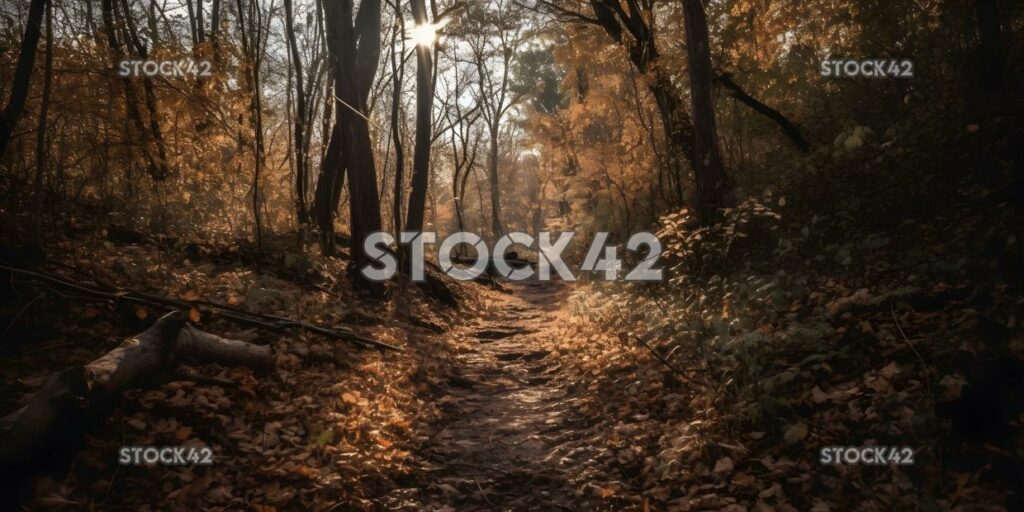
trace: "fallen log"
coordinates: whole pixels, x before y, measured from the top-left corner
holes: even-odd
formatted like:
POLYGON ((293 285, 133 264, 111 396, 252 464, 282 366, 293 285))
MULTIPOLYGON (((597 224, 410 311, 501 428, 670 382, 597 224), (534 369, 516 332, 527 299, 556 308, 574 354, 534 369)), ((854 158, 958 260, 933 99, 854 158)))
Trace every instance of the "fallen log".
POLYGON ((293 319, 259 313, 253 313, 237 307, 206 300, 178 300, 147 293, 127 290, 107 291, 72 282, 59 276, 40 271, 34 271, 0 264, 0 270, 10 273, 12 278, 17 277, 40 285, 73 291, 85 298, 113 302, 122 302, 167 310, 187 310, 193 308, 239 324, 278 331, 287 331, 293 329, 301 329, 320 334, 331 338, 344 340, 364 348, 371 347, 383 350, 401 351, 400 348, 356 333, 344 327, 325 327, 293 319))
POLYGON ((273 364, 271 348, 219 337, 187 325, 185 312, 177 311, 163 316, 149 329, 124 341, 116 348, 86 365, 71 367, 50 376, 25 407, 0 419, 0 477, 7 490, 24 493, 33 476, 62 470, 78 447, 85 432, 103 420, 120 400, 124 390, 155 384, 175 370, 181 362, 210 363, 264 369, 270 368, 273 364))

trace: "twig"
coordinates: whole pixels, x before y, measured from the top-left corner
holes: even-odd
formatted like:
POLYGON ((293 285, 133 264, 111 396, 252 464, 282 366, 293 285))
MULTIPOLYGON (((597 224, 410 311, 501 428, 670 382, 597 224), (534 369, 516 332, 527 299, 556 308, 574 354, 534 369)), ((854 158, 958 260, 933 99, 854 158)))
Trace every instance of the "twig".
POLYGON ((475 476, 470 476, 473 480, 481 494, 481 495, 491 510, 495 510, 495 506, 489 499, 486 493, 478 481, 475 476))
POLYGON ((37 301, 45 295, 41 293, 34 298, 23 306, 14 316, 5 329, 2 335, 6 335, 25 311, 30 307, 37 301))
POLYGON ((921 365, 921 367, 924 372, 926 390, 927 390, 929 397, 933 397, 931 389, 931 373, 930 369, 922 355, 917 349, 907 336, 904 331, 895 312, 894 305, 890 301, 890 312, 896 326, 903 339, 916 356, 921 365))
POLYGON ((132 303, 157 308, 187 310, 191 308, 213 310, 221 317, 236 323, 279 331, 285 331, 297 328, 317 333, 331 338, 345 340, 363 347, 373 347, 383 350, 402 351, 399 347, 360 335, 345 327, 329 328, 293 319, 260 313, 252 313, 240 308, 207 300, 178 300, 142 292, 126 290, 106 291, 78 284, 48 273, 17 268, 9 265, 0 264, 0 270, 10 272, 12 282, 16 276, 43 283, 49 286, 74 291, 83 295, 85 299, 132 303))
POLYGON ((655 356, 658 360, 675 374, 680 377, 683 377, 685 373, 692 372, 704 371, 704 368, 678 368, 667 360, 644 339, 638 336, 637 340, 655 356))

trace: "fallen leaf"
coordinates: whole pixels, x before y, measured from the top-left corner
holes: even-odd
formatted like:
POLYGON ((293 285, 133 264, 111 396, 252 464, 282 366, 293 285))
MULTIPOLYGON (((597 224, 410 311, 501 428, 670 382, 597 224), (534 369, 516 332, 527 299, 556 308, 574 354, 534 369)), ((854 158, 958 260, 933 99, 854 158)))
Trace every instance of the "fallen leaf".
POLYGON ((788 444, 793 444, 801 441, 806 438, 809 432, 808 426, 804 423, 797 423, 788 427, 784 433, 784 441, 788 444))
POLYGON ((714 467, 713 472, 716 474, 727 474, 732 472, 734 468, 734 464, 732 460, 728 457, 723 457, 717 461, 714 467))
POLYGON ((192 433, 192 428, 185 426, 183 426, 178 428, 175 432, 175 438, 179 441, 183 441, 189 438, 192 433))

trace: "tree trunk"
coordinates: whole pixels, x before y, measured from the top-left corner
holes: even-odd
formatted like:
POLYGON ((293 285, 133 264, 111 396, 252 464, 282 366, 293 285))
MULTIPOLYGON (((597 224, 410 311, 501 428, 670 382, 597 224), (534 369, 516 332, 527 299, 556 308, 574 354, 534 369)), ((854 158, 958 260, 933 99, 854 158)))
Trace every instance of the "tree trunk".
POLYGON ((348 172, 351 237, 350 241, 353 264, 349 267, 356 277, 362 275, 357 271, 372 260, 363 251, 363 242, 368 235, 381 229, 380 204, 376 180, 376 172, 369 130, 366 104, 377 68, 380 51, 380 29, 381 7, 380 0, 363 0, 354 21, 352 0, 324 2, 324 13, 328 47, 332 62, 336 94, 338 98, 336 122, 331 144, 341 144, 334 150, 340 153, 340 166, 332 169, 325 168, 319 180, 329 180, 322 188, 318 183, 317 202, 328 200, 331 204, 317 204, 318 213, 329 217, 320 219, 323 248, 325 253, 332 254, 334 248, 333 211, 337 205, 344 170, 348 172), (332 195, 331 184, 339 192, 332 195))
POLYGON ((44 8, 47 0, 32 0, 29 7, 29 14, 25 32, 23 38, 10 96, 7 106, 0 115, 0 158, 4 154, 12 133, 24 107, 28 93, 40 34, 44 8))
POLYGON ((492 231, 495 241, 502 236, 503 231, 500 219, 500 189, 498 173, 498 128, 493 126, 491 130, 488 160, 488 180, 490 188, 491 210, 492 231))
POLYGON ((292 4, 292 0, 284 0, 286 19, 285 27, 295 72, 295 87, 296 109, 293 144, 294 143, 295 166, 296 216, 300 231, 308 224, 309 216, 307 206, 306 192, 308 185, 308 168, 305 139, 306 135, 305 122, 307 118, 307 110, 302 63, 297 41, 294 30, 294 16, 292 4))
POLYGON ((39 118, 39 125, 36 143, 36 168, 33 187, 33 201, 34 205, 33 230, 34 243, 37 249, 41 250, 43 246, 42 223, 43 213, 42 209, 43 181, 47 167, 47 125, 51 91, 53 68, 53 46, 52 3, 47 2, 45 7, 47 27, 46 34, 46 46, 43 88, 39 118))
MULTIPOLYGON (((400 113, 402 84, 404 76, 404 59, 405 49, 404 41, 400 51, 396 49, 400 34, 404 34, 404 19, 401 12, 400 3, 395 4, 395 25, 392 39, 390 60, 392 75, 392 106, 390 114, 390 129, 395 151, 395 178, 393 200, 393 221, 396 240, 399 239, 402 228, 402 212, 404 181, 404 166, 405 160, 404 146, 399 123, 400 113)), ((400 259, 402 253, 401 244, 397 248, 400 259)))
POLYGON ((703 224, 710 224, 723 204, 725 196, 726 180, 716 128, 714 102, 711 91, 713 75, 711 66, 708 27, 702 0, 681 0, 684 13, 688 60, 688 67, 691 89, 691 100, 694 129, 693 158, 696 189, 695 204, 698 216, 703 224))
MULTIPOLYGON (((429 182, 433 94, 433 67, 431 51, 432 44, 421 44, 416 47, 417 61, 417 87, 416 102, 417 108, 415 145, 411 192, 409 202, 407 229, 411 231, 422 231, 424 222, 425 204, 429 182)), ((412 10, 416 25, 429 24, 424 0, 412 0, 412 10)))
POLYGON ((679 94, 669 77, 655 70, 655 75, 650 87, 651 92, 655 99, 666 140, 670 187, 678 204, 682 204, 685 198, 683 184, 685 174, 684 159, 688 159, 693 166, 693 127, 689 116, 683 109, 679 94))
POLYGON ((980 39, 979 51, 980 55, 979 61, 981 82, 985 91, 990 93, 998 91, 1003 81, 1003 71, 1005 60, 998 0, 976 0, 976 10, 980 39))
POLYGON ((262 253, 262 230, 260 180, 265 160, 265 150, 262 117, 262 100, 260 90, 260 71, 262 50, 261 46, 265 40, 263 36, 263 27, 259 7, 255 0, 250 0, 248 21, 244 15, 242 0, 237 0, 236 4, 243 56, 245 60, 243 67, 244 82, 250 94, 250 119, 253 132, 253 147, 254 163, 252 193, 252 209, 254 220, 255 239, 258 253, 262 253))
MULTIPOLYGON (((334 230, 333 223, 346 175, 346 169, 343 163, 343 148, 345 144, 342 140, 342 131, 337 121, 332 129, 322 162, 314 197, 314 213, 320 234, 320 244, 326 255, 334 254, 335 249, 334 230)), ((333 105, 335 101, 329 101, 326 105, 333 105)), ((338 106, 338 111, 345 107, 338 106)))
POLYGON ((197 46, 199 42, 197 30, 197 23, 193 0, 186 0, 186 9, 189 21, 189 25, 191 40, 193 47, 197 46))

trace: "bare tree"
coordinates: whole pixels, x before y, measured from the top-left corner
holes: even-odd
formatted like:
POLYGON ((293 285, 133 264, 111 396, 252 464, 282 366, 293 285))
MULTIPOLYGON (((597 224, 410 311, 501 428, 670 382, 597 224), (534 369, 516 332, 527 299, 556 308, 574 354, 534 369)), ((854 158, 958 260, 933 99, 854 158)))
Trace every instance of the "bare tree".
POLYGON ((489 149, 487 163, 487 175, 490 189, 492 233, 496 239, 504 233, 501 220, 500 183, 498 174, 499 156, 499 141, 503 120, 520 98, 511 91, 511 71, 516 62, 517 52, 523 33, 521 13, 514 9, 507 0, 499 0, 490 6, 483 5, 470 12, 469 17, 473 24, 473 30, 468 36, 472 62, 476 66, 477 84, 476 102, 480 105, 482 118, 485 122, 489 137, 489 149))
MULTIPOLYGON (((429 181, 430 160, 434 78, 434 71, 431 47, 434 45, 434 41, 422 41, 416 46, 417 64, 416 117, 416 128, 413 169, 407 221, 407 229, 411 231, 421 231, 423 227, 426 197, 429 181)), ((418 27, 430 26, 424 0, 411 0, 414 21, 418 27)))
MULTIPOLYGON (((248 0, 247 4, 240 0, 236 0, 236 4, 243 58, 242 69, 244 87, 250 95, 249 110, 249 117, 253 134, 253 151, 254 163, 252 189, 252 208, 255 226, 255 236, 258 250, 262 253, 262 239, 261 196, 260 180, 265 161, 265 144, 263 130, 263 115, 260 74, 269 27, 264 26, 264 16, 256 0, 248 0)), ((269 10, 273 9, 272 3, 269 10)))
POLYGON ((0 158, 4 154, 12 133, 24 107, 28 92, 40 34, 44 8, 47 0, 32 0, 29 9, 28 20, 23 38, 11 92, 7 106, 0 115, 0 158))

